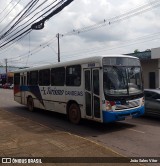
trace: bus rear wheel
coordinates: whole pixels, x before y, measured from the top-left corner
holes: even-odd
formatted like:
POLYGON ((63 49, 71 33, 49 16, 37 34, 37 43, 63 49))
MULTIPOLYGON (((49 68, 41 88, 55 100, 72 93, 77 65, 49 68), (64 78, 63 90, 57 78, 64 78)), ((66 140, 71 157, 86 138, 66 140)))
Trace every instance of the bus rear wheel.
POLYGON ((34 110, 34 105, 33 98, 31 97, 29 97, 27 101, 27 106, 29 111, 33 112, 34 110))
POLYGON ((74 103, 70 105, 68 112, 68 117, 70 122, 74 124, 79 124, 81 119, 81 115, 79 106, 76 104, 74 103))

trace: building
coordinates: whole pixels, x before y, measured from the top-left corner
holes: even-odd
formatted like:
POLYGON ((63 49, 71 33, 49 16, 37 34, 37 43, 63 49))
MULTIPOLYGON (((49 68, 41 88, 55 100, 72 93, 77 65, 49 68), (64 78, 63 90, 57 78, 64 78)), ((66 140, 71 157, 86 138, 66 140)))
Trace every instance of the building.
POLYGON ((150 89, 160 88, 160 47, 158 48, 154 48, 152 49, 147 51, 134 53, 128 54, 127 55, 135 56, 139 58, 141 62, 143 72, 144 88, 152 88, 150 89))
POLYGON ((19 68, 15 67, 7 67, 7 71, 8 71, 6 75, 6 67, 4 66, 0 66, 0 84, 5 84, 7 82, 12 84, 13 82, 13 71, 17 70, 19 68))

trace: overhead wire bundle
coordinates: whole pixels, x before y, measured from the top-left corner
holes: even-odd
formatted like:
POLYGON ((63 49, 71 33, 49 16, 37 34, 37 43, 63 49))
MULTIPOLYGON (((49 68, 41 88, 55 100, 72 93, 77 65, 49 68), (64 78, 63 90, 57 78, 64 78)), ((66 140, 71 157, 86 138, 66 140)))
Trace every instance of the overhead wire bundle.
MULTIPOLYGON (((60 34, 61 37, 70 35, 74 35, 85 32, 94 30, 98 28, 101 28, 103 26, 109 25, 114 23, 122 21, 129 18, 140 14, 147 11, 152 10, 152 9, 160 6, 160 2, 159 0, 155 0, 151 2, 150 3, 142 4, 133 9, 130 10, 125 13, 111 18, 106 19, 105 18, 103 22, 99 23, 89 26, 84 27, 82 28, 76 29, 72 31, 67 32, 63 34, 60 34), (107 23, 108 21, 108 25, 107 23)), ((40 50, 44 48, 52 42, 48 41, 46 45, 46 43, 42 44, 39 47, 38 45, 38 49, 35 49, 31 52, 35 52, 35 50, 40 50)), ((87 49, 87 51, 91 51, 90 52, 94 50, 92 47, 91 49, 87 49)), ((29 54, 27 53, 25 54, 23 55, 25 55, 29 54)), ((149 38, 150 38, 150 34, 148 37, 149 38)), ((147 39, 147 36, 145 36, 146 37, 147 39)), ((136 38, 135 40, 137 40, 136 38)), ((63 51, 62 53, 64 53, 63 51)), ((71 52, 70 54, 72 54, 71 52)), ((22 54, 21 56, 23 56, 22 54)), ((143 39, 143 36, 142 37, 143 39)), ((55 37, 54 38, 55 40, 55 37)), ((84 49, 83 50, 84 52, 84 49)), ((73 50, 72 51, 73 53, 73 50)))
POLYGON ((137 7, 124 13, 108 19, 102 19, 104 20, 98 23, 92 24, 94 25, 86 26, 81 28, 73 29, 72 31, 64 33, 62 36, 74 35, 77 34, 90 31, 100 28, 104 26, 113 24, 130 18, 143 13, 151 10, 154 8, 156 8, 160 6, 160 1, 158 0, 154 0, 149 3, 144 4, 137 7))
MULTIPOLYGON (((0 40, 2 36, 3 42, 1 39, 0 44, 0 50, 5 48, 17 41, 29 33, 34 29, 40 29, 44 27, 44 22, 49 19, 54 15, 61 11, 64 7, 70 4, 73 0, 63 1, 65 0, 58 1, 56 0, 49 4, 45 4, 48 0, 44 1, 39 4, 38 5, 39 0, 31 0, 24 8, 21 12, 23 12, 17 15, 18 19, 14 18, 15 20, 9 24, 13 26, 13 28, 9 29, 7 29, 7 31, 1 35, 1 31, 0 34, 0 40), (16 20, 18 21, 16 25, 15 26, 14 25, 15 21, 16 20), (23 17, 19 17, 23 15, 23 17), (20 32, 24 32, 23 34, 20 32)), ((100 22, 93 25, 87 26, 81 28, 75 29, 69 32, 67 32, 61 35, 62 36, 75 35, 80 33, 94 30, 100 28, 104 26, 113 24, 130 18, 153 9, 160 6, 160 1, 158 0, 153 0, 152 2, 145 4, 140 5, 136 8, 135 8, 124 13, 108 19, 104 19, 100 22)), ((35 49, 31 52, 29 52, 29 54, 32 54, 46 47, 51 43, 49 42, 37 46, 39 47, 35 49)), ((26 55, 20 55, 19 57, 25 56, 29 55, 26 52, 26 55)), ((86 50, 87 52, 90 51, 90 50, 86 50)), ((92 52, 94 50, 92 49, 91 49, 92 52)))
POLYGON ((34 29, 42 29, 44 26, 45 21, 49 19, 53 16, 58 13, 73 1, 74 0, 56 0, 46 6, 43 5, 47 2, 46 0, 39 4, 38 5, 39 0, 31 0, 14 18, 0 33, 0 48, 3 49, 7 47, 8 45, 12 45, 15 42, 19 40, 23 37, 27 35, 29 33, 34 29))

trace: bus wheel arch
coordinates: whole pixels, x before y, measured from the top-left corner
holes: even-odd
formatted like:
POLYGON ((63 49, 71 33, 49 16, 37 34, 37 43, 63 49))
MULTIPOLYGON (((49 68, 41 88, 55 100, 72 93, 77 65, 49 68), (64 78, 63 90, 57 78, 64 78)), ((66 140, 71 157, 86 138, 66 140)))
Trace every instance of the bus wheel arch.
POLYGON ((67 104, 67 116, 70 122, 74 124, 79 124, 81 119, 81 113, 80 108, 78 103, 74 101, 69 101, 67 104))
POLYGON ((27 99, 27 106, 29 111, 33 112, 34 110, 34 102, 32 96, 28 96, 27 99))

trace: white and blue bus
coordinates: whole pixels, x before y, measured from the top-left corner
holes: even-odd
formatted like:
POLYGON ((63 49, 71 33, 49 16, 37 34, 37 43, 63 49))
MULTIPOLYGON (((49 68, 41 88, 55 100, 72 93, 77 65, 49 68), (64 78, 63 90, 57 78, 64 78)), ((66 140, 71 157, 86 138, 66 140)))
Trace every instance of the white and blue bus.
POLYGON ((80 122, 81 118, 106 123, 124 120, 127 118, 133 118, 138 117, 144 114, 144 98, 142 78, 142 71, 139 59, 135 57, 120 55, 108 55, 106 56, 98 56, 60 63, 38 67, 22 69, 14 73, 14 98, 17 102, 27 106, 29 111, 33 111, 36 108, 52 111, 64 114, 66 114, 71 122, 77 124, 80 122))

